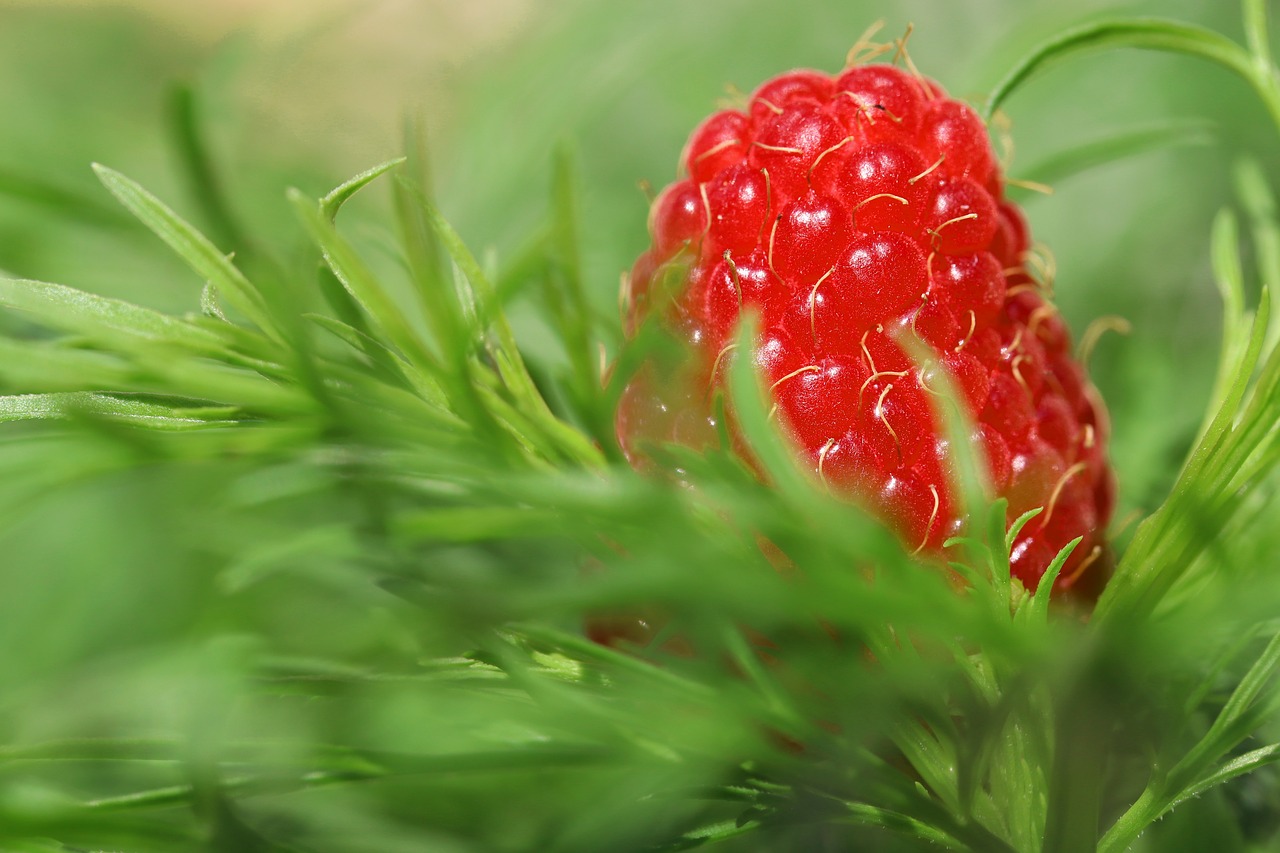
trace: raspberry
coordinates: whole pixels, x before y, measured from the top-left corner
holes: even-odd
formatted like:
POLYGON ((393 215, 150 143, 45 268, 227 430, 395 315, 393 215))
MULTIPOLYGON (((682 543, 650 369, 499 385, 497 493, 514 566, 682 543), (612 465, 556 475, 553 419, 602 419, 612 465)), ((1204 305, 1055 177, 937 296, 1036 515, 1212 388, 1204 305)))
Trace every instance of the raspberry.
MULTIPOLYGON (((1107 577, 1104 531, 1114 504, 1114 479, 1106 458, 1107 416, 1081 366, 1070 355, 1070 335, 1042 288, 1023 267, 1030 238, 1020 209, 1003 197, 1003 181, 982 121, 936 84, 888 65, 862 65, 832 76, 805 69, 784 74, 760 86, 745 110, 716 112, 693 133, 684 153, 685 177, 658 195, 650 219, 652 246, 636 263, 624 292, 625 327, 631 335, 651 313, 689 348, 689 362, 674 371, 647 365, 624 393, 616 423, 619 441, 633 465, 645 465, 644 442, 673 441, 703 448, 719 440, 713 393, 723 384, 734 328, 745 310, 757 311, 762 325, 751 358, 769 383, 777 417, 800 459, 835 493, 869 508, 897 532, 908 549, 937 558, 945 540, 963 527, 950 475, 953 456, 931 405, 933 371, 945 370, 975 423, 970 440, 991 494, 1008 499, 1010 521, 1036 506, 1044 510, 1019 533, 1012 550, 1012 573, 1034 590, 1056 553, 1074 537, 1084 537, 1058 577, 1056 589, 1094 594, 1107 577), (940 356, 930 368, 917 366, 897 342, 910 331, 940 356)), ((739 446, 730 411, 728 435, 739 446)))

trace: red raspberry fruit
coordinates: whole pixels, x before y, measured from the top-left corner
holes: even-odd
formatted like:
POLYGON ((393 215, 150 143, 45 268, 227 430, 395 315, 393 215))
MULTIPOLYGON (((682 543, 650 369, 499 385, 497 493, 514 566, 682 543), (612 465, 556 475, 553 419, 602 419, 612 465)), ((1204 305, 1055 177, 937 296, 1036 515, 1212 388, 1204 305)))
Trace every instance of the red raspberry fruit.
POLYGON ((935 417, 929 371, 915 364, 899 343, 909 330, 934 349, 975 424, 971 440, 993 494, 1008 498, 1010 521, 1033 507, 1043 508, 1013 542, 1012 573, 1033 590, 1058 551, 1076 536, 1084 537, 1058 577, 1057 590, 1097 591, 1107 572, 1105 529, 1114 505, 1114 479, 1106 458, 1107 416, 1096 393, 1070 353, 1070 336, 1043 289, 1024 267, 1029 235, 1020 210, 1003 197, 1003 183, 983 123, 966 104, 948 97, 939 85, 886 65, 863 65, 834 77, 806 69, 781 75, 758 88, 746 110, 716 112, 693 133, 683 156, 688 176, 665 188, 653 205, 650 222, 653 244, 636 263, 623 294, 626 327, 633 332, 651 312, 689 347, 691 358, 674 376, 649 365, 627 387, 616 419, 618 437, 632 464, 643 464, 643 442, 663 440, 704 447, 718 440, 713 402, 735 326, 745 310, 757 311, 762 326, 752 357, 770 384, 777 417, 804 463, 836 493, 863 504, 894 528, 907 548, 933 556, 962 525, 949 472, 952 454, 935 417))

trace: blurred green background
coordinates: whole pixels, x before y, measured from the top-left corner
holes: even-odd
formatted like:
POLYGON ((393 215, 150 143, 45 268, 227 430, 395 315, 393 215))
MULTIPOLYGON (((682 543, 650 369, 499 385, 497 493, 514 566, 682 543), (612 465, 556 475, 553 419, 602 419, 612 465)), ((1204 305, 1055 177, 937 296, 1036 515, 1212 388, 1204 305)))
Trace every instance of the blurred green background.
MULTIPOLYGON (((746 92, 787 67, 838 69, 856 38, 879 17, 891 38, 914 22, 910 53, 923 72, 977 103, 1022 54, 1063 27, 1103 14, 1156 14, 1197 22, 1239 39, 1238 8, 1220 0, 1060 3, 1053 0, 839 0, 648 0, 492 0, 409 2, 77 2, 0 0, 0 270, 14 276, 53 281, 178 313, 199 310, 200 283, 150 235, 119 212, 88 166, 98 161, 130 175, 212 234, 219 227, 195 201, 173 121, 175 87, 189 86, 222 188, 239 226, 286 263, 305 244, 283 195, 293 185, 316 197, 349 176, 400 153, 406 116, 426 123, 439 203, 473 249, 500 259, 517 251, 546 215, 556 146, 570 144, 580 170, 583 251, 592 300, 613 312, 619 275, 646 244, 644 182, 657 188, 671 179, 687 132, 733 88, 746 92)), ((194 467, 93 476, 120 467, 120 448, 90 443, 43 450, 36 432, 15 426, 0 436, 0 735, 11 741, 198 727, 223 695, 217 678, 240 679, 238 642, 269 644, 275 653, 373 660, 413 644, 397 625, 396 608, 374 594, 353 601, 345 560, 357 546, 323 525, 356 510, 340 495, 267 513, 276 496, 305 491, 305 471, 194 467), (314 582, 302 589, 270 575, 244 593, 226 573, 252 577, 274 535, 292 525, 320 530, 303 548, 314 582)), ((1207 122, 1212 144, 1167 146, 1060 181, 1051 196, 1023 194, 1034 233, 1057 257, 1057 298, 1077 337, 1097 316, 1118 315, 1133 323, 1129 337, 1105 337, 1092 356, 1093 377, 1111 406, 1122 506, 1117 516, 1158 505, 1201 418, 1212 379, 1220 313, 1207 262, 1209 225, 1218 208, 1232 203, 1231 166, 1240 155, 1258 156, 1275 175, 1275 134, 1249 90, 1224 71, 1181 58, 1125 52, 1072 61, 1035 80, 1006 104, 1017 152, 1007 172, 1015 178, 1079 144, 1174 121, 1207 122)), ((468 707, 419 707, 408 697, 364 697, 340 720, 274 710, 256 718, 254 734, 371 726, 373 740, 389 741, 424 720, 465 731, 468 707)), ((344 211, 344 227, 374 249, 393 240, 386 194, 375 190, 344 211)), ((336 800, 330 817, 355 839, 368 814, 355 799, 336 800)), ((45 794, 2 776, 0 813, 45 794)), ((420 850, 421 835, 377 824, 386 849, 420 850)), ((491 831, 495 846, 520 850, 528 830, 518 820, 491 831)), ((408 814, 421 804, 384 790, 381 809, 408 814)), ((528 319, 518 329, 536 352, 546 332, 528 319)), ((453 556, 464 567, 499 555, 453 556)))

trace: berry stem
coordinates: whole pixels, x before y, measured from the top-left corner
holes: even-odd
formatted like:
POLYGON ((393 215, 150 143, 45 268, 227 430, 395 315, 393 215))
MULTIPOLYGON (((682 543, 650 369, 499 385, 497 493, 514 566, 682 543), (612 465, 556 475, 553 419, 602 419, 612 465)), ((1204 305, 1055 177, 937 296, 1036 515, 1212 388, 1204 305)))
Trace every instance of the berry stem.
POLYGON ((1208 60, 1230 70, 1248 82, 1262 100, 1276 127, 1280 131, 1280 78, 1272 61, 1268 44, 1265 0, 1242 0, 1248 49, 1221 34, 1197 25, 1156 18, 1116 18, 1099 21, 1070 30, 1043 43, 1025 57, 995 86, 986 104, 984 116, 988 123, 1002 103, 1021 85, 1040 71, 1076 53, 1113 48, 1134 48, 1183 54, 1208 60))
POLYGON ((1242 0, 1244 26, 1248 48, 1254 59, 1260 74, 1269 74, 1274 78, 1274 71, 1269 44, 1267 23, 1266 0, 1242 0))

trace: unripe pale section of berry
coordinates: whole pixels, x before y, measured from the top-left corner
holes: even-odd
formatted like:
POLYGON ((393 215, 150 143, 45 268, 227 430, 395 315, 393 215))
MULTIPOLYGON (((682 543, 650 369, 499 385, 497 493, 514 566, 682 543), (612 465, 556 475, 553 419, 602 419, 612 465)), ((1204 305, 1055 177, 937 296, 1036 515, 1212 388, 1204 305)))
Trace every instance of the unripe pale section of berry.
MULTIPOLYGON (((757 88, 744 109, 715 112, 694 131, 683 153, 684 176, 659 194, 650 213, 651 248, 636 262, 623 292, 624 323, 630 335, 650 316, 689 346, 689 365, 665 376, 647 365, 623 394, 617 421, 619 440, 633 462, 643 465, 645 442, 672 441, 702 447, 719 440, 714 402, 736 326, 746 310, 755 312, 762 323, 751 358, 770 388, 775 417, 801 459, 832 492, 863 505, 891 526, 910 550, 940 557, 945 539, 963 529, 952 474, 954 452, 936 420, 933 398, 944 380, 955 390, 974 424, 968 441, 991 493, 1008 499, 1010 521, 1031 508, 1043 508, 1013 542, 1013 573, 1033 589, 1060 548, 1078 536, 1084 537, 1059 576, 1058 588, 1096 589, 1106 577, 1104 530, 1114 506, 1114 479, 1106 458, 1107 416, 1081 365, 1072 358, 1067 328, 1024 264, 1030 237, 1022 212, 1003 196, 1003 183, 985 126, 972 109, 935 84, 889 65, 863 65, 832 75, 806 69, 781 75, 757 88), (913 336, 934 349, 938 359, 922 367, 909 358, 902 342, 913 336)), ((739 448, 730 410, 727 430, 739 448)))

